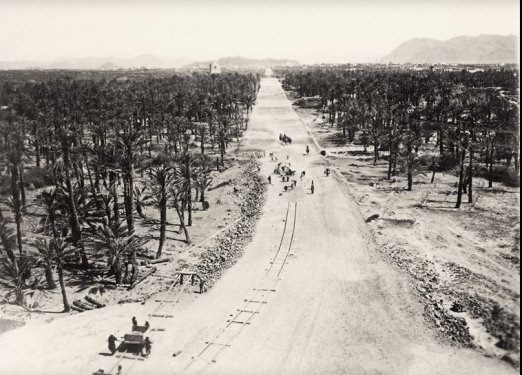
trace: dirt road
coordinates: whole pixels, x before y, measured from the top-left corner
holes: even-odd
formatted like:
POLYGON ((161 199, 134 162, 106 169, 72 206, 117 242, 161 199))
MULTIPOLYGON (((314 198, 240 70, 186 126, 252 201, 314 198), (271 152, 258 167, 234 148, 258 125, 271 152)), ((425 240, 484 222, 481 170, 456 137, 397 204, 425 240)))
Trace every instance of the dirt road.
POLYGON ((131 316, 150 321, 151 326, 165 330, 151 332, 153 344, 151 356, 144 360, 120 360, 124 374, 162 374, 185 373, 220 374, 466 374, 516 373, 513 369, 499 360, 487 358, 472 350, 455 348, 438 342, 422 318, 423 308, 406 278, 400 271, 382 260, 375 249, 345 190, 346 186, 333 176, 324 176, 324 162, 292 108, 277 79, 263 78, 256 107, 242 145, 244 151, 256 149, 266 151, 266 157, 262 159, 262 171, 267 177, 279 163, 289 163, 296 172, 297 187, 285 193, 282 185, 291 185, 273 174, 267 200, 253 240, 246 249, 244 255, 207 294, 183 297, 172 309, 173 318, 156 318, 147 316, 154 307, 153 303, 118 306, 80 314, 42 326, 27 326, 0 336, 0 373, 13 374, 40 373, 91 373, 98 368, 115 369, 116 358, 98 354, 106 351, 105 341, 109 331, 122 334, 129 325, 131 316), (280 132, 292 137, 292 144, 284 146, 277 141, 280 132), (307 143, 311 147, 310 155, 304 154, 307 143), (309 188, 313 179, 315 189, 313 195, 309 188), (278 161, 271 161, 271 151, 277 156, 278 161), (299 173, 306 170, 306 176, 301 181, 299 173))

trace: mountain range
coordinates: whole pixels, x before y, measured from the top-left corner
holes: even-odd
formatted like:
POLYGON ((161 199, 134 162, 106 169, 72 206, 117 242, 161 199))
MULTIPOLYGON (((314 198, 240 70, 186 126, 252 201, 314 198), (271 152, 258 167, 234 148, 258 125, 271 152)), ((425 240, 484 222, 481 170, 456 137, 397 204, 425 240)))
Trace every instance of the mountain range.
POLYGON ((212 62, 216 62, 220 67, 242 67, 253 66, 257 67, 264 68, 275 66, 297 66, 301 64, 296 60, 282 59, 275 59, 271 58, 259 59, 254 59, 237 56, 235 57, 225 57, 210 61, 204 61, 194 62, 185 66, 187 68, 205 68, 209 66, 212 62))
MULTIPOLYGON (((477 36, 460 36, 443 41, 429 38, 414 38, 402 43, 381 59, 381 63, 462 63, 485 64, 518 63, 518 37, 513 35, 479 35, 477 36)), ((222 67, 256 67, 265 68, 273 66, 297 66, 301 64, 297 60, 268 58, 262 59, 254 59, 237 56, 220 58, 216 60, 201 61, 185 58, 167 59, 151 54, 145 54, 129 58, 107 57, 64 58, 40 61, 0 61, 0 70, 13 69, 49 69, 108 70, 138 68, 186 68, 190 69, 207 68, 211 62, 215 62, 222 67)))
POLYGON ((513 35, 501 36, 503 35, 479 35, 477 36, 460 36, 443 41, 435 39, 425 38, 414 38, 403 43, 391 51, 392 52, 380 60, 384 63, 462 63, 485 64, 516 63, 518 54, 517 48, 518 44, 518 38, 513 35))
POLYGON ((222 67, 239 67, 254 66, 264 68, 277 65, 295 66, 301 64, 294 60, 265 58, 267 59, 253 59, 241 57, 226 57, 215 60, 207 61, 196 61, 188 58, 168 59, 163 59, 151 54, 145 54, 131 58, 117 58, 113 57, 109 58, 94 57, 78 58, 63 58, 54 60, 40 61, 0 61, 0 70, 13 69, 49 69, 110 70, 134 68, 160 68, 164 69, 171 68, 207 68, 211 62, 215 62, 222 67))
POLYGON ((122 58, 112 57, 108 58, 98 57, 74 58, 63 58, 51 60, 37 61, 0 61, 0 69, 28 69, 32 68, 45 69, 77 69, 84 70, 96 69, 109 70, 121 68, 123 69, 134 68, 179 68, 194 61, 195 60, 185 58, 171 59, 163 59, 151 54, 145 54, 129 58, 122 58))

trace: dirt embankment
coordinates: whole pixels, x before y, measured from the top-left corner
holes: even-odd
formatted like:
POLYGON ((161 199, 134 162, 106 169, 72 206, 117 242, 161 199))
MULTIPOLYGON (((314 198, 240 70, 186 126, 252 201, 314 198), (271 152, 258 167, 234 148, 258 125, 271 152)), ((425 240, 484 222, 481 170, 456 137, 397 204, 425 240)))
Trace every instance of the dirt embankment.
POLYGON ((350 195, 364 218, 384 258, 388 259, 410 275, 425 305, 425 317, 439 333, 441 338, 455 344, 475 348, 486 355, 501 358, 519 368, 520 362, 520 288, 519 283, 520 261, 518 230, 519 223, 518 200, 520 190, 498 184, 492 189, 487 188, 487 182, 480 178, 475 178, 474 203, 466 204, 460 209, 455 209, 456 177, 451 172, 436 175, 433 184, 430 176, 420 175, 415 177, 413 191, 406 191, 406 178, 400 175, 386 180, 387 163, 384 159, 374 166, 371 146, 365 153, 362 146, 338 144, 338 130, 325 123, 321 113, 314 110, 294 107, 320 147, 347 184, 350 195))
POLYGON ((255 160, 251 160, 238 178, 238 182, 235 186, 234 193, 241 195, 240 212, 240 217, 230 226, 221 232, 213 243, 206 251, 201 254, 201 258, 196 267, 198 274, 205 278, 207 286, 212 286, 226 269, 233 265, 241 255, 242 251, 253 235, 256 223, 262 208, 266 195, 266 184, 263 183, 259 173, 259 164, 255 160))

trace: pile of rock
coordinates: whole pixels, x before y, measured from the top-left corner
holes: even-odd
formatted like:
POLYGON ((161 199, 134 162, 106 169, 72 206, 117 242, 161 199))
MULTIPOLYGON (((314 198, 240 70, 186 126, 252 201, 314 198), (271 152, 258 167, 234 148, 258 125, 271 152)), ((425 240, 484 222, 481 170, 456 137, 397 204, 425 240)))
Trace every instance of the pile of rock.
MULTIPOLYGON (((473 342, 473 338, 470 334, 465 318, 455 316, 448 312, 448 311, 444 306, 441 299, 425 305, 425 316, 435 324, 444 337, 448 338, 455 342, 466 347, 474 347, 473 342)), ((425 296, 432 301, 433 297, 430 295, 425 296)))
POLYGON ((239 204, 241 211, 240 213, 241 217, 238 221, 219 235, 209 249, 202 254, 199 263, 196 265, 197 273, 206 280, 206 286, 211 287, 223 272, 226 269, 233 265, 241 255, 244 248, 252 237, 265 197, 266 186, 263 182, 259 174, 259 165, 255 160, 251 160, 237 180, 241 182, 241 189, 237 189, 240 196, 239 204))
POLYGON ((99 308, 105 307, 105 304, 99 301, 93 297, 91 296, 85 296, 85 301, 79 300, 74 300, 72 305, 70 306, 72 310, 79 312, 82 312, 92 310, 99 308))

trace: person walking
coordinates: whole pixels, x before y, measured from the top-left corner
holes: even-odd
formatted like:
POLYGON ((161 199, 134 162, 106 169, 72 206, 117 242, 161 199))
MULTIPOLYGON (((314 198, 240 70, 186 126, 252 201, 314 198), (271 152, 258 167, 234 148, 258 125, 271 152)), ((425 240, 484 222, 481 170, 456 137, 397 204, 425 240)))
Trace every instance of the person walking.
POLYGON ((115 341, 116 343, 117 339, 114 335, 111 334, 108 339, 108 348, 111 353, 113 356, 116 351, 116 346, 115 341))
POLYGON ((146 337, 145 340, 144 347, 146 356, 149 356, 151 352, 151 345, 152 343, 149 338, 150 337, 146 337))
POLYGON ((306 145, 306 152, 307 156, 309 153, 309 147, 310 146, 306 145))
POLYGON ((310 190, 311 190, 311 194, 314 194, 314 183, 312 179, 310 190))
POLYGON ((268 176, 268 181, 270 185, 272 184, 271 179, 271 175, 268 176))
POLYGON ((132 324, 133 326, 137 326, 138 324, 136 318, 137 317, 132 317, 132 324))
POLYGON ((305 175, 305 171, 302 171, 300 177, 301 181, 305 175))

